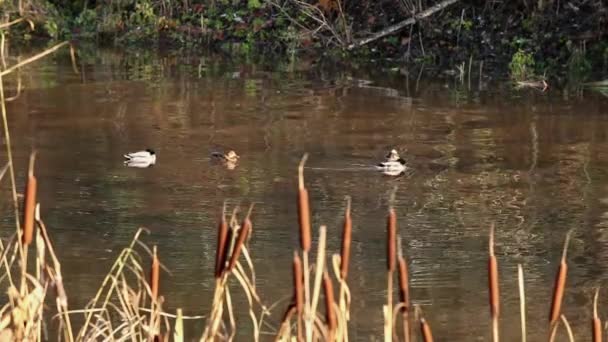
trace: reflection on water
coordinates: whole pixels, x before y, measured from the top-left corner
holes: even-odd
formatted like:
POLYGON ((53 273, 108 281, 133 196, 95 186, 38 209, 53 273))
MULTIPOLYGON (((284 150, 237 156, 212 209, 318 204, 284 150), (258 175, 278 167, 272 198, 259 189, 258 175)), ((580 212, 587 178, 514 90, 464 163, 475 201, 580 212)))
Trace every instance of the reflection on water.
MULTIPOLYGON (((352 196, 354 231, 350 283, 352 294, 352 341, 379 340, 382 332, 382 306, 385 297, 384 246, 387 199, 396 186, 400 232, 411 263, 412 297, 423 308, 437 336, 450 336, 450 340, 488 340, 490 335, 486 266, 488 226, 496 222, 503 313, 501 322, 505 341, 519 339, 519 308, 516 279, 518 262, 524 264, 530 337, 535 340, 545 336, 553 279, 566 230, 576 228, 569 254, 570 271, 564 309, 579 338, 587 338, 593 290, 607 277, 608 245, 608 140, 607 100, 599 95, 584 94, 584 98, 565 99, 558 93, 541 94, 535 91, 514 93, 496 90, 466 91, 451 80, 431 82, 391 74, 380 77, 360 71, 354 74, 320 68, 294 73, 282 72, 289 67, 242 64, 215 58, 138 55, 101 51, 81 58, 81 75, 74 74, 67 56, 47 60, 23 73, 26 91, 8 107, 17 165, 23 171, 31 148, 39 150, 37 163, 42 210, 62 260, 72 308, 82 307, 93 294, 120 249, 126 245, 139 225, 151 229, 147 242, 158 245, 162 261, 172 272, 162 285, 168 311, 182 306, 187 314, 206 314, 211 298, 217 215, 224 200, 233 205, 255 202, 254 235, 251 244, 261 296, 267 304, 282 300, 275 312, 277 320, 291 294, 290 260, 297 241, 295 196, 297 163, 304 152, 311 153, 306 174, 315 225, 328 224, 328 250, 338 252, 344 196, 352 196), (388 177, 372 168, 393 147, 404 153, 413 171, 402 177, 388 177), (150 146, 155 149, 159 160, 152 168, 125 168, 121 155, 150 146), (238 151, 238 167, 228 168, 212 159, 213 151, 238 151)), ((4 226, 11 227, 9 196, 3 196, 4 226)), ((9 92, 16 82, 9 79, 9 92)))

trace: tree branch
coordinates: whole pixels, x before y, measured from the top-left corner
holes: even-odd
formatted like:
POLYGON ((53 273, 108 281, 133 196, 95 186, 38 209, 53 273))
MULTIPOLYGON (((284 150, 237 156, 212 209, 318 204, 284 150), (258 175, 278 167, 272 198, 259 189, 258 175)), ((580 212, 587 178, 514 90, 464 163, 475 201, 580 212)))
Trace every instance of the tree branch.
POLYGON ((409 18, 394 25, 388 27, 366 38, 361 39, 356 41, 352 44, 348 46, 349 50, 365 45, 376 40, 385 36, 396 32, 410 25, 415 24, 418 20, 423 19, 459 1, 460 0, 445 0, 421 12, 413 17, 409 18))

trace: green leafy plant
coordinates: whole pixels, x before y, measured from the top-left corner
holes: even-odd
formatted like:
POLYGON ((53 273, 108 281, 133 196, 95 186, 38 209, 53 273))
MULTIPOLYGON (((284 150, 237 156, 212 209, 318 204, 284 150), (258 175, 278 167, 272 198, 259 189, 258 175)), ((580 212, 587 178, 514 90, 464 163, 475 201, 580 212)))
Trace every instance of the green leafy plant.
POLYGON ((509 65, 510 73, 512 79, 516 81, 524 81, 529 79, 534 76, 534 71, 535 63, 534 58, 531 53, 522 50, 518 50, 513 56, 509 65))

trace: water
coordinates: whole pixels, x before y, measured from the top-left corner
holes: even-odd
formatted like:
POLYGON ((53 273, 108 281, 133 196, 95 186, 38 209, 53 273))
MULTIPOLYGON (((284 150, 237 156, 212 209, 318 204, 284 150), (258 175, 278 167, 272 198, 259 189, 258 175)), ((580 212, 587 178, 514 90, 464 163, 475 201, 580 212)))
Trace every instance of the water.
MULTIPOLYGON (((423 310, 439 340, 466 341, 491 339, 487 289, 487 239, 490 223, 495 222, 502 300, 501 328, 504 340, 519 340, 519 305, 517 291, 517 264, 521 262, 525 270, 529 336, 532 341, 545 337, 553 280, 567 230, 576 228, 568 255, 570 269, 564 308, 578 338, 589 338, 589 319, 594 288, 605 283, 607 266, 608 144, 607 98, 588 92, 566 96, 563 92, 509 91, 475 83, 469 93, 453 79, 426 81, 380 71, 326 71, 301 65, 292 73, 288 64, 261 66, 217 58, 96 51, 79 59, 80 75, 74 73, 66 53, 44 60, 22 73, 26 91, 8 106, 19 185, 23 184, 29 151, 38 149, 37 170, 42 211, 63 265, 71 308, 82 308, 95 292, 121 248, 126 246, 140 225, 151 230, 144 242, 158 245, 162 261, 172 273, 163 276, 161 288, 169 312, 181 306, 187 315, 207 314, 211 300, 217 217, 224 199, 230 206, 255 202, 251 247, 261 299, 269 305, 280 300, 269 323, 275 326, 291 295, 291 257, 298 245, 296 205, 296 166, 303 153, 310 152, 306 180, 311 197, 314 226, 328 225, 328 251, 339 252, 341 220, 347 194, 352 196, 354 230, 350 284, 353 299, 350 325, 352 341, 382 340, 382 307, 386 297, 385 248, 385 219, 390 193, 397 187, 395 202, 403 244, 410 261, 412 298, 423 310), (395 179, 362 167, 380 161, 391 147, 403 151, 415 172, 395 179), (145 170, 123 167, 122 153, 153 147, 158 153, 158 164, 145 170), (209 161, 210 152, 234 149, 242 157, 233 171, 209 161)), ((2 211, 7 232, 12 232, 7 181, 3 182, 2 211)), ((244 312, 240 335, 245 340, 250 327, 244 312)), ((191 325, 191 336, 200 336, 201 322, 191 325)), ((14 91, 15 79, 8 79, 9 97, 14 91)), ((237 305, 246 303, 243 295, 233 295, 237 305)))

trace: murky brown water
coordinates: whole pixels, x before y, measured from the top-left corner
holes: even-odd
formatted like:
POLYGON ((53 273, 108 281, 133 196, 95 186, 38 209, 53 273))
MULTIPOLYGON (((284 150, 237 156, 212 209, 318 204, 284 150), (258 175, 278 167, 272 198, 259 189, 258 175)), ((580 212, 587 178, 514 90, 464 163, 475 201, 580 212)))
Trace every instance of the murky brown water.
MULTIPOLYGON (((566 98, 562 92, 508 92, 485 87, 468 92, 452 80, 426 82, 388 73, 381 78, 361 72, 286 71, 283 65, 272 68, 206 58, 138 55, 100 51, 81 58, 82 75, 74 75, 67 55, 47 59, 23 73, 26 90, 18 100, 9 104, 10 124, 21 185, 30 148, 39 150, 37 168, 43 213, 62 260, 72 308, 82 307, 91 297, 119 251, 128 243, 139 225, 151 229, 146 243, 158 244, 162 260, 173 273, 162 281, 168 311, 182 306, 188 315, 207 314, 211 298, 217 215, 223 199, 232 204, 257 202, 254 217, 255 232, 251 244, 262 299, 269 304, 282 300, 274 314, 280 316, 291 293, 291 254, 298 245, 295 170, 302 153, 311 153, 306 173, 315 225, 328 224, 328 250, 338 252, 344 197, 349 194, 353 200, 354 241, 350 283, 353 298, 351 341, 382 340, 382 305, 385 299, 385 216, 389 194, 396 185, 400 232, 411 263, 412 297, 424 310, 438 340, 453 341, 490 340, 490 328, 486 274, 488 226, 495 221, 503 300, 501 325, 505 341, 520 339, 519 310, 516 278, 518 262, 525 266, 529 336, 533 340, 544 339, 554 274, 567 230, 576 229, 569 253, 570 271, 564 311, 580 340, 587 339, 593 290, 608 278, 608 171, 608 99, 586 91, 582 97, 566 98), (415 172, 409 177, 392 178, 360 167, 378 162, 392 146, 405 152, 415 172), (123 153, 148 147, 157 149, 158 165, 147 170, 123 167, 123 153), (242 156, 238 167, 231 171, 209 161, 211 151, 233 148, 242 156), (355 79, 372 79, 367 85, 355 79)), ((4 213, 11 213, 7 194, 2 203, 4 213)), ((194 337, 200 333, 201 322, 191 327, 194 337)), ((13 227, 9 214, 4 215, 4 226, 13 227)))

